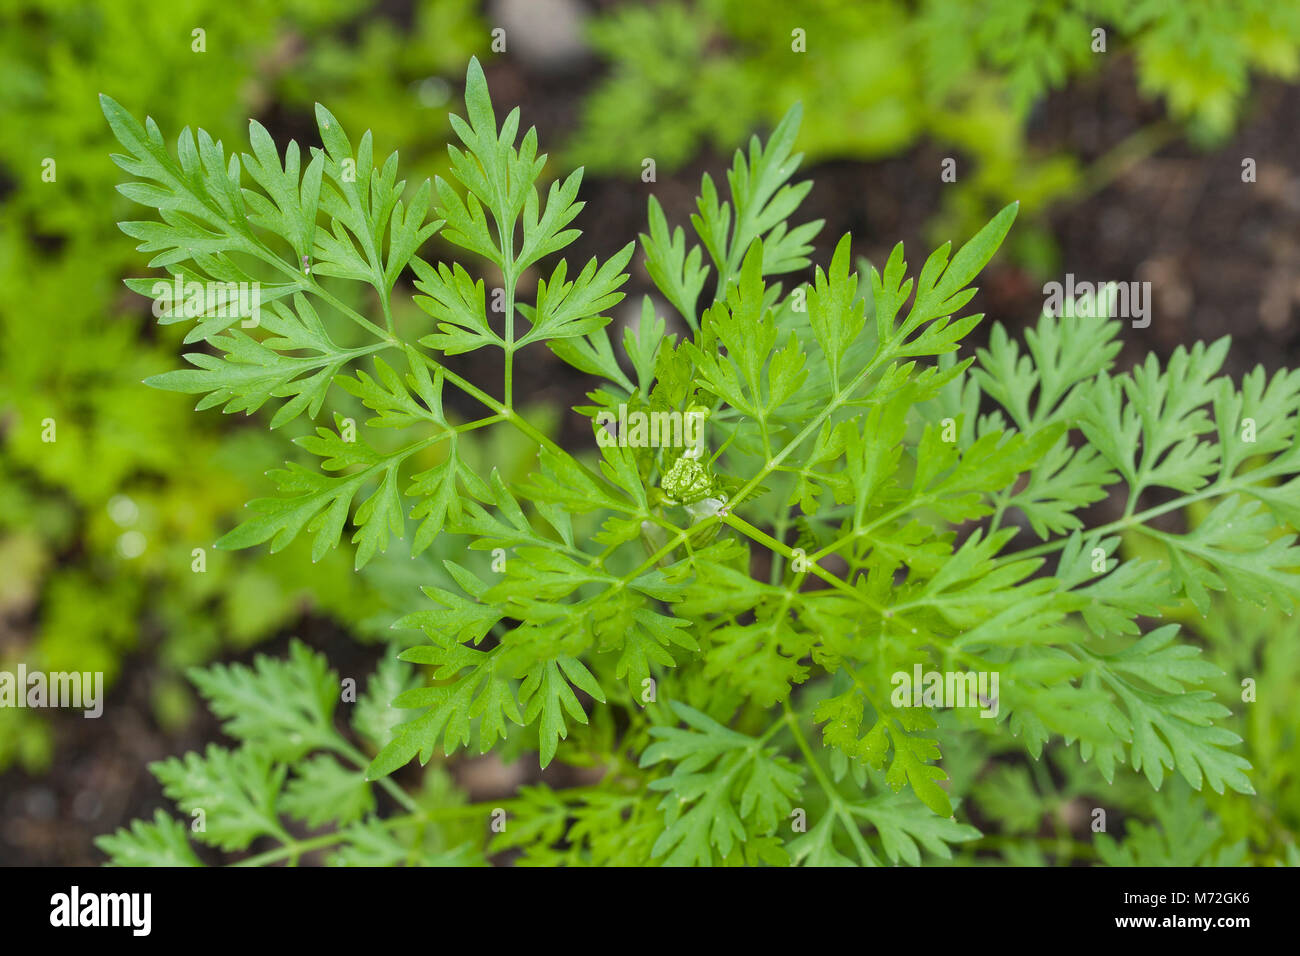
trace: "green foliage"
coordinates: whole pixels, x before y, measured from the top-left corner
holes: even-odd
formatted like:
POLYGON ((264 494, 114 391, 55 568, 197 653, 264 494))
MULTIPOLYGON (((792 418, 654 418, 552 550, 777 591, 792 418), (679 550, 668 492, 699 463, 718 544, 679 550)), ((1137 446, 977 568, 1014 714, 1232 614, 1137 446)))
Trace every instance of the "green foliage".
POLYGON ((718 857, 725 859, 750 834, 757 835, 756 852, 760 859, 785 863, 785 856, 769 838, 789 814, 802 777, 795 765, 752 737, 732 731, 700 712, 677 702, 671 708, 690 730, 659 726, 648 731, 656 741, 644 750, 640 766, 649 767, 666 760, 673 763, 671 775, 650 782, 649 789, 667 791, 660 805, 666 828, 650 851, 653 857, 665 856, 664 865, 712 865, 715 847, 718 857))
MULTIPOLYGON (((947 242, 910 271, 900 243, 882 266, 851 271, 848 236, 809 284, 773 280, 804 267, 817 224, 789 226, 807 186, 792 184, 797 111, 735 159, 725 199, 706 177, 689 239, 652 204, 642 251, 680 332, 671 332, 651 297, 616 349, 607 329, 632 246, 571 271, 565 259, 531 270, 577 237, 579 172, 539 189, 544 160, 515 110, 498 120, 479 63, 471 59, 449 179, 402 187, 395 156, 377 163, 371 133, 351 140, 328 110, 316 110, 323 148, 288 145, 281 164, 253 125, 254 156, 231 154, 204 132, 182 134, 173 159, 157 126, 104 99, 105 115, 127 151, 118 166, 153 183, 120 187, 163 219, 122 225, 165 266, 213 281, 262 274, 277 289, 275 320, 248 331, 198 322, 202 374, 162 375, 153 384, 204 393, 199 406, 335 417, 298 442, 321 462, 275 473, 279 494, 257 500, 223 546, 280 548, 306 533, 318 558, 337 546, 350 520, 361 566, 410 534, 411 552, 442 548, 423 608, 396 621, 427 636, 379 671, 344 735, 335 724, 337 676, 302 646, 286 659, 192 674, 238 747, 163 762, 153 769, 185 814, 205 813, 197 841, 263 864, 333 847, 335 863, 463 863, 508 851, 533 864, 878 864, 977 859, 982 845, 965 802, 996 823, 1008 812, 1002 786, 1036 794, 1041 813, 1100 791, 1150 818, 1149 794, 1169 785, 1188 795, 1188 807, 1085 849, 1104 860, 1280 858, 1285 837, 1207 830, 1192 847, 1181 838, 1214 801, 1249 801, 1257 786, 1219 685, 1224 669, 1166 618, 1211 610, 1228 592, 1290 614, 1300 594, 1295 528, 1300 379, 1254 373, 1239 386, 1220 374, 1227 340, 1123 371, 1114 366, 1120 322, 1043 316, 1022 349, 1000 328, 974 357, 955 356, 982 316, 964 313, 1018 211, 1010 204, 956 250, 947 242), (516 354, 542 343, 597 382, 580 412, 594 418, 590 445, 562 449, 513 395, 516 354), (464 748, 589 769, 593 783, 471 804, 444 777, 443 762, 464 748), (702 448, 613 440, 620 410, 708 414, 702 448), (478 430, 517 433, 536 453, 525 476, 483 466, 463 443, 478 430), (446 357, 482 349, 502 354, 500 392, 457 374, 446 357), (427 336, 396 324, 398 278, 407 266, 418 278, 427 336), (997 679, 953 699, 905 689, 918 672, 997 679), (422 241, 435 230, 470 263, 423 260, 422 241), (459 424, 446 411, 452 390, 482 406, 485 417, 459 424), (333 409, 344 393, 376 413, 359 427, 333 409), (406 790, 390 776, 416 758, 427 770, 406 790), (285 358, 316 384, 265 375, 285 358), (1063 795, 1036 769, 1046 759, 1064 770, 1063 795), (485 287, 500 276, 504 313, 489 310, 485 287), (1098 523, 1088 506, 1106 500, 1118 517, 1098 523), (387 814, 376 786, 406 810, 387 814)), ((155 821, 103 842, 118 863, 178 852, 174 826, 155 821)), ((1041 844, 1028 841, 1007 859, 1041 859, 1041 844)), ((1056 859, 1082 851, 1061 834, 1056 859)))
MULTIPOLYGON (((11 582, 0 599, 0 614, 15 624, 0 653, 0 667, 101 670, 112 683, 128 654, 158 671, 153 681, 155 717, 168 728, 185 721, 188 696, 179 672, 224 650, 244 648, 297 622, 305 608, 348 622, 358 634, 387 636, 392 613, 406 608, 380 580, 399 581, 412 570, 393 563, 363 585, 352 576, 350 553, 309 568, 299 559, 267 560, 259 555, 207 555, 204 573, 192 571, 194 548, 209 549, 281 456, 279 443, 264 432, 191 416, 183 398, 138 387, 168 365, 183 334, 181 322, 149 330, 148 302, 123 291, 119 280, 142 269, 140 255, 115 239, 114 222, 130 204, 113 190, 119 171, 102 159, 114 140, 96 100, 102 90, 129 104, 154 103, 156 119, 170 127, 192 112, 206 117, 214 134, 228 137, 250 111, 292 125, 310 102, 303 89, 329 92, 345 121, 374 97, 393 107, 392 141, 410 156, 441 152, 448 131, 443 110, 425 109, 419 123, 409 121, 452 62, 457 70, 484 39, 470 2, 423 1, 412 6, 410 28, 427 40, 391 54, 405 30, 384 16, 366 18, 352 50, 361 0, 302 0, 247 9, 207 0, 144 7, 84 1, 18 0, 5 6, 0 42, 8 78, 0 93, 6 123, 0 137, 0 425, 0 549, 11 582), (46 419, 55 422, 56 441, 42 440, 46 419), (194 50, 196 26, 205 30, 203 52, 194 50)), ((256 408, 258 390, 300 385, 299 404, 310 404, 322 379, 238 336, 229 336, 252 366, 265 362, 231 401, 256 408)), ((0 709, 0 769, 15 759, 33 772, 51 764, 54 745, 40 712, 0 709)), ((277 168, 249 167, 274 186, 284 178, 277 168)), ((305 342, 311 331, 288 326, 284 337, 305 342)), ((261 136, 251 151, 265 157, 270 138, 261 136)), ((266 309, 263 318, 274 324, 281 314, 266 309)), ((277 215, 274 205, 249 214, 277 215)))
MULTIPOLYGON (((289 826, 333 827, 331 863, 338 865, 438 865, 471 863, 477 856, 464 846, 450 854, 445 843, 448 836, 435 824, 398 826, 375 820, 376 788, 363 774, 365 760, 350 739, 370 740, 377 701, 366 697, 351 707, 350 735, 339 730, 331 720, 343 686, 321 656, 295 641, 285 662, 259 655, 253 667, 216 667, 190 675, 215 714, 225 718, 224 731, 240 742, 236 750, 210 745, 204 754, 192 753, 150 765, 165 792, 189 818, 189 826, 159 810, 152 822, 139 821, 97 841, 113 865, 202 865, 190 841, 223 851, 245 850, 256 839, 271 839, 284 845, 263 855, 263 860, 296 859, 303 849, 289 834, 289 826)), ((391 692, 392 670, 383 666, 371 679, 370 694, 391 692)), ((421 806, 400 791, 396 791, 411 809, 421 806)))
MULTIPOLYGON (((677 170, 704 149, 727 150, 757 124, 775 123, 794 102, 818 105, 801 141, 812 159, 900 157, 925 140, 959 163, 957 181, 945 189, 945 208, 934 228, 941 235, 982 222, 987 213, 1015 197, 1033 217, 1050 204, 1090 190, 1109 172, 1104 162, 1091 169, 1069 152, 1046 153, 1029 142, 1029 118, 1050 91, 1132 58, 1139 94, 1162 104, 1167 115, 1197 143, 1219 143, 1232 131, 1242 113, 1253 73, 1294 79, 1300 71, 1300 15, 1293 7, 1260 0, 1230 4, 1176 0, 1060 0, 1048 3, 1013 0, 932 0, 922 5, 893 0, 854 4, 817 0, 793 6, 780 0, 668 0, 662 4, 615 4, 591 23, 588 39, 609 65, 608 75, 588 98, 568 155, 598 172, 639 175, 643 158, 652 157, 660 170, 677 170), (1105 30, 1105 51, 1094 50, 1096 29, 1105 30)), ((1136 133, 1117 154, 1141 152, 1167 141, 1169 129, 1155 124, 1136 133)), ((1045 234, 1023 232, 1016 251, 1038 268, 1046 266, 1045 234)))

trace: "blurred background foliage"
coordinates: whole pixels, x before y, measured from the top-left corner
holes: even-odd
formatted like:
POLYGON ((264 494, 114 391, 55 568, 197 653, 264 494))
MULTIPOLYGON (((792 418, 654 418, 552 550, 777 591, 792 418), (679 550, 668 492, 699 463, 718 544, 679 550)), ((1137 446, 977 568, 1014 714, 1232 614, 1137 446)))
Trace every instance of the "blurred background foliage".
MULTIPOLYGON (((259 118, 277 138, 314 142, 311 104, 324 101, 348 130, 373 129, 377 147, 399 150, 409 183, 444 171, 447 126, 469 55, 484 57, 500 102, 519 102, 555 154, 551 170, 588 167, 586 229, 619 245, 644 227, 644 195, 653 188, 693 195, 702 163, 721 173, 720 159, 802 100, 806 115, 800 141, 814 180, 837 165, 907 160, 920 147, 957 160, 958 181, 904 208, 937 239, 963 234, 1010 198, 1023 201, 1010 257, 1035 282, 1059 266, 1049 213, 1096 194, 1127 169, 1172 143, 1197 151, 1232 141, 1262 79, 1294 80, 1300 67, 1300 6, 1271 0, 807 0, 669 0, 647 3, 570 0, 177 0, 164 4, 78 0, 9 0, 1 13, 0 154, 0 669, 102 670, 110 684, 143 674, 142 720, 166 751, 197 715, 182 669, 287 635, 378 642, 391 639, 390 621, 421 603, 418 585, 440 583, 442 553, 378 560, 356 575, 346 547, 314 566, 302 541, 281 554, 211 550, 245 501, 269 492, 263 473, 286 457, 285 435, 268 433, 265 418, 194 413, 186 397, 143 388, 142 378, 176 366, 181 327, 156 325, 146 301, 123 288, 124 277, 150 274, 115 224, 132 216, 96 96, 102 90, 171 133, 199 124, 235 148, 245 147, 247 118, 259 118), (1032 131, 1052 127, 1053 93, 1126 69, 1143 106, 1138 117, 1089 151, 1032 131), (643 185, 644 159, 654 158, 659 185, 643 185), (1105 29, 1105 54, 1094 51, 1096 27, 1105 29), (195 548, 204 548, 205 572, 194 573, 195 548), (506 51, 492 49, 496 29, 505 29, 506 51), (46 420, 53 420, 57 441, 41 440, 46 420)), ((1300 824, 1295 704, 1300 687, 1300 622, 1227 602, 1191 625, 1225 673, 1220 690, 1256 772, 1257 797, 1154 791, 1131 773, 1107 787, 1065 747, 1034 760, 975 721, 969 747, 944 756, 964 817, 991 834, 959 855, 959 862, 1300 862, 1292 842, 1300 824), (1091 839, 1089 810, 1111 807, 1110 835, 1091 839), (1257 702, 1236 706, 1244 677, 1257 680, 1257 702)), ((137 759, 118 781, 93 774, 59 785, 64 755, 101 747, 108 720, 63 722, 43 711, 0 710, 0 792, 62 794, 95 779, 100 809, 81 813, 90 833, 104 832, 160 802, 137 759)), ((34 821, 66 814, 29 802, 5 807, 26 831, 0 836, 36 860, 91 862, 88 838, 60 851, 35 846, 34 821)), ((482 468, 528 469, 520 447, 496 431, 468 451, 482 468)), ((541 393, 557 425, 585 385, 541 393)), ((330 401, 345 414, 363 414, 336 391, 330 401)), ((630 303, 646 283, 634 272, 630 303)))
POLYGON ((706 144, 724 155, 760 127, 771 127, 796 100, 807 106, 799 144, 811 162, 833 159, 871 160, 903 154, 923 139, 958 161, 961 173, 931 225, 932 238, 970 233, 1010 200, 1023 203, 1011 249, 1041 273, 1055 266, 1054 249, 1040 217, 1052 204, 1079 199, 1098 189, 1124 165, 1182 134, 1201 145, 1219 144, 1233 132, 1248 95, 1252 73, 1294 79, 1300 69, 1300 6, 1264 0, 1033 0, 861 0, 811 0, 795 5, 782 0, 668 0, 662 3, 621 5, 590 26, 591 43, 610 64, 610 73, 588 97, 567 158, 602 173, 639 173, 644 156, 671 172, 687 162, 706 144), (1066 149, 1031 148, 1026 126, 1048 93, 1127 56, 1134 60, 1139 93, 1160 106, 1163 114, 1090 163, 1066 149))
MULTIPOLYGON (((450 87, 442 74, 456 76, 487 38, 471 2, 424 2, 408 10, 406 22, 371 16, 370 5, 356 0, 231 4, 208 0, 164 4, 52 2, 10 4, 6 10, 0 107, 7 120, 0 138, 0 424, 4 441, 0 475, 0 552, 6 581, 0 593, 0 668, 24 659, 30 668, 102 670, 111 683, 131 651, 145 650, 161 664, 153 695, 158 720, 176 726, 192 712, 180 669, 262 640, 297 620, 306 608, 337 617, 366 636, 388 628, 381 594, 352 574, 350 555, 334 554, 314 567, 300 545, 284 556, 213 552, 210 547, 245 501, 266 492, 262 474, 283 459, 285 443, 264 425, 194 414, 185 399, 142 387, 142 378, 174 366, 182 334, 153 323, 148 304, 122 287, 123 277, 148 273, 116 226, 132 205, 114 191, 121 174, 107 159, 115 145, 96 102, 102 90, 172 131, 197 122, 228 143, 245 143, 248 117, 272 117, 280 130, 308 122, 313 102, 325 99, 350 128, 373 127, 381 139, 425 165, 442 161, 450 87), (205 548, 206 573, 192 572, 193 548, 205 548), (41 440, 45 420, 54 422, 55 442, 41 440)), ((43 713, 0 709, 0 768, 16 759, 29 770, 47 767, 54 753, 43 713)))

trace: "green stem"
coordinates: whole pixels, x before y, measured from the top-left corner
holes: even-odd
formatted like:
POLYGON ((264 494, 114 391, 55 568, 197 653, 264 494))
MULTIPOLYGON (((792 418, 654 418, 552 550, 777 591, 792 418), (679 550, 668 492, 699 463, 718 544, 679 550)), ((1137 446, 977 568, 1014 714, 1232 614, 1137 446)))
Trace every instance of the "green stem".
MULTIPOLYGON (((774 539, 783 543, 789 524, 789 513, 783 509, 773 523, 774 539)), ((775 585, 781 578, 784 566, 785 556, 779 552, 772 552, 772 565, 769 577, 769 583, 775 585)))
POLYGON ((375 285, 376 289, 380 292, 381 305, 385 317, 386 327, 390 336, 395 336, 395 325, 391 307, 389 290, 385 287, 380 285, 375 285))
MULTIPOLYGON (((333 743, 333 750, 353 764, 356 769, 363 771, 369 766, 370 762, 365 756, 339 735, 333 743)), ((378 782, 391 796, 406 809, 413 812, 418 811, 418 804, 413 798, 393 782, 390 777, 381 777, 378 782)))
POLYGON ((354 322, 377 337, 394 346, 400 344, 395 335, 392 327, 391 314, 389 318, 389 328, 385 330, 369 320, 324 289, 316 280, 314 275, 305 276, 301 270, 288 264, 268 249, 261 257, 273 266, 294 279, 302 287, 327 303, 354 322))
POLYGON ((514 334, 515 288, 516 278, 508 271, 503 279, 506 283, 506 303, 504 362, 504 378, 503 389, 504 403, 507 408, 513 408, 513 357, 516 350, 514 334))
POLYGON ((776 468, 808 438, 817 432, 828 418, 847 403, 856 391, 876 369, 892 359, 896 349, 882 346, 879 351, 845 388, 836 391, 825 407, 809 421, 807 425, 776 454, 768 460, 755 476, 733 495, 727 509, 732 510, 759 487, 776 468))
MULTIPOLYGON (((1103 537, 1108 534, 1146 524, 1150 519, 1209 498, 1228 494, 1240 489, 1235 479, 1225 482, 1217 483, 1199 492, 1184 495, 1171 501, 1110 522, 1090 530, 1089 536, 1103 537)), ((1062 537, 1034 547, 1000 556, 999 561, 1015 561, 1047 554, 1062 549, 1069 539, 1062 537)))
POLYGON ((808 766, 831 806, 832 811, 846 828, 855 846, 864 865, 871 865, 875 860, 847 803, 827 776, 816 759, 799 723, 798 717, 787 699, 782 702, 785 723, 790 728, 792 735, 808 766))

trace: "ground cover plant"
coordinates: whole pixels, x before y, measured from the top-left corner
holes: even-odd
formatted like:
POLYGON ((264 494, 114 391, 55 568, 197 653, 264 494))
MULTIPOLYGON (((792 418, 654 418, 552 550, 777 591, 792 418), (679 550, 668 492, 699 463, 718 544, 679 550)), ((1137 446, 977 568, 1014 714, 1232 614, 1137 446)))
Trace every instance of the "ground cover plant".
MULTIPOLYGON (((0 91, 0 105, 9 121, 0 133, 0 517, 0 562, 8 573, 0 595, 0 668, 101 671, 110 694, 123 676, 149 671, 148 713, 163 730, 175 732, 196 716, 195 700, 182 674, 186 668, 267 640, 288 627, 302 627, 303 610, 357 635, 387 638, 386 568, 358 581, 346 554, 316 564, 251 552, 214 556, 208 547, 230 514, 254 493, 261 475, 283 459, 280 441, 264 429, 192 414, 171 395, 138 387, 140 380, 170 360, 184 337, 177 324, 159 327, 119 281, 147 262, 118 236, 115 222, 130 204, 113 190, 119 171, 102 158, 114 142, 94 95, 108 84, 123 102, 154 104, 156 120, 169 125, 197 112, 214 132, 238 131, 249 112, 310 110, 307 86, 347 118, 361 112, 409 156, 445 156, 446 110, 423 109, 408 85, 455 61, 454 78, 485 37, 470 1, 411 4, 410 42, 394 53, 400 39, 385 18, 367 18, 352 52, 342 37, 370 5, 356 0, 269 5, 248 11, 208 0, 140 8, 122 4, 23 0, 5 6, 0 48, 9 80, 0 91), (195 573, 194 548, 206 549, 201 573, 195 573), (379 102, 395 114, 388 123, 379 102)), ((50 769, 72 741, 52 728, 46 710, 0 707, 0 772, 14 764, 33 775, 50 769)))
MULTIPOLYGON (((133 290, 158 297, 182 275, 220 293, 194 310, 187 366, 149 380, 230 413, 266 409, 320 465, 287 464, 218 547, 281 549, 303 536, 320 560, 349 532, 359 568, 390 548, 442 555, 425 584, 426 607, 393 623, 424 634, 359 688, 303 643, 283 658, 195 670, 191 679, 237 744, 169 759, 151 768, 182 814, 141 821, 99 841, 115 864, 180 864, 211 858, 246 863, 296 862, 319 851, 338 864, 465 864, 508 852, 531 864, 912 864, 970 854, 982 838, 961 797, 1003 823, 1032 794, 1045 820, 1058 794, 1101 794, 1156 819, 1080 849, 1068 836, 1005 845, 1008 862, 1064 862, 1078 852, 1109 862, 1294 862, 1294 802, 1263 832, 1232 801, 1251 797, 1260 772, 1243 753, 1286 745, 1285 717, 1264 710, 1248 745, 1230 728, 1258 662, 1246 654, 1236 686, 1179 627, 1191 615, 1231 630, 1241 600, 1288 615, 1300 593, 1296 523, 1300 373, 1253 373, 1238 385, 1219 373, 1230 343, 1197 344, 1122 373, 1114 365, 1123 323, 1109 317, 1112 289, 1045 314, 1020 344, 996 326, 985 349, 962 357, 975 281, 1011 229, 1018 208, 1009 205, 956 250, 946 243, 911 269, 900 245, 880 268, 852 261, 850 236, 801 283, 820 223, 799 221, 798 108, 736 158, 723 190, 706 175, 689 235, 651 198, 639 255, 660 294, 643 300, 638 323, 609 334, 636 242, 579 265, 561 257, 582 223, 581 170, 541 189, 537 133, 493 108, 481 68, 471 60, 450 177, 409 187, 368 134, 350 139, 327 108, 317 107, 321 148, 279 147, 253 122, 246 154, 186 129, 171 152, 158 126, 102 99, 129 181, 118 188, 159 216, 120 225, 168 276, 132 280, 133 290), (590 377, 588 444, 561 448, 517 395, 515 369, 541 346, 590 377), (470 804, 448 778, 443 759, 464 751, 578 767, 589 783, 525 787, 514 798, 470 804), (523 436, 537 456, 522 476, 475 459, 473 445, 499 430, 523 436), (458 355, 499 351, 501 382, 471 381, 455 370, 458 355), (232 287, 260 281, 260 316, 225 308, 232 287), (409 270, 422 320, 402 322, 393 289, 409 270), (420 255, 432 235, 460 249, 456 259, 430 262, 420 255), (366 422, 336 411, 346 395, 368 408, 366 422), (478 417, 453 415, 451 395, 478 404, 478 417), (1118 518, 1096 521, 1092 504, 1118 501, 1118 518)), ((1294 794, 1293 781, 1272 778, 1269 791, 1294 794)))

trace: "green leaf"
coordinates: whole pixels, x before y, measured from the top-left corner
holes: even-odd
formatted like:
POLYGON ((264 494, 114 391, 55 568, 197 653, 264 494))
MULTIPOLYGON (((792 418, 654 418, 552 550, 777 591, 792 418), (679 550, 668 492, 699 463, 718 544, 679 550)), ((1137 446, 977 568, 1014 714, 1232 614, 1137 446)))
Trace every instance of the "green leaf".
POLYGON ((388 775, 418 755, 422 764, 428 763, 441 740, 444 754, 450 755, 458 747, 470 744, 473 720, 480 719, 481 748, 485 752, 497 738, 504 737, 506 718, 520 726, 527 722, 520 714, 511 682, 497 671, 497 652, 485 652, 448 641, 408 649, 399 656, 403 661, 435 665, 434 678, 447 683, 407 690, 392 701, 392 707, 402 709, 424 708, 422 715, 395 728, 391 738, 366 770, 366 779, 373 780, 388 775))
POLYGON ((317 828, 331 821, 345 826, 373 811, 375 804, 373 793, 362 771, 344 768, 332 755, 320 754, 298 764, 280 802, 280 812, 304 822, 310 827, 317 828))
POLYGON ((280 302, 273 302, 261 313, 261 327, 270 335, 260 340, 236 328, 212 337, 211 343, 225 354, 223 358, 204 353, 189 353, 185 357, 195 368, 164 373, 145 379, 145 384, 164 390, 206 394, 196 407, 197 411, 220 405, 226 414, 242 411, 250 415, 273 398, 287 398, 271 420, 271 428, 277 428, 295 419, 305 411, 314 419, 324 402, 331 384, 345 366, 374 348, 343 349, 333 343, 315 311, 301 294, 295 294, 293 311, 280 302), (313 355, 290 354, 307 351, 313 355))
POLYGON ((284 766, 276 766, 258 750, 248 746, 232 751, 210 744, 204 756, 191 752, 182 759, 174 758, 151 764, 150 770, 162 785, 166 796, 176 802, 181 809, 195 818, 193 831, 197 840, 226 851, 246 849, 256 837, 270 835, 287 838, 277 819, 276 807, 286 772, 284 766))
POLYGON ((596 258, 591 259, 574 281, 566 281, 567 265, 565 260, 560 260, 549 281, 539 280, 535 307, 520 306, 520 310, 533 326, 518 341, 519 346, 544 339, 567 338, 588 334, 609 321, 609 317, 601 315, 622 300, 623 294, 616 291, 628 278, 623 271, 631 256, 635 244, 630 243, 598 268, 596 258))
POLYGON ((215 715, 223 721, 223 731, 278 761, 294 761, 314 749, 329 745, 338 738, 333 726, 333 713, 341 692, 337 675, 329 669, 325 658, 295 638, 290 644, 288 659, 283 660, 258 654, 252 668, 240 663, 192 669, 188 675, 215 715))
POLYGON ((491 329, 487 317, 484 281, 474 282, 458 263, 450 267, 441 262, 436 269, 417 259, 413 265, 418 279, 414 286, 426 295, 414 297, 415 303, 438 321, 438 333, 420 338, 420 343, 450 355, 472 351, 486 345, 494 345, 504 348, 507 343, 491 329))
MULTIPOLYGON (((1219 669, 1198 660, 1198 649, 1173 643, 1176 625, 1158 629, 1123 651, 1109 655, 1091 655, 1101 681, 1113 692, 1124 713, 1114 704, 1109 706, 1108 721, 1116 728, 1121 740, 1130 742, 1130 761, 1134 769, 1144 772, 1153 787, 1160 788, 1166 769, 1175 769, 1197 791, 1205 780, 1216 793, 1223 793, 1225 786, 1244 794, 1256 792, 1245 772, 1252 767, 1246 759, 1226 749, 1242 742, 1240 736, 1224 728, 1214 726, 1214 722, 1229 715, 1228 709, 1215 701, 1212 692, 1186 689, 1201 684, 1219 669)), ((1115 760, 1113 752, 1100 755, 1106 761, 1115 760)), ((1084 747, 1083 756, 1088 759, 1093 748, 1084 747)))
POLYGON ((242 154, 243 166, 262 188, 271 203, 253 190, 244 190, 245 200, 255 212, 249 217, 250 222, 267 229, 275 235, 289 237, 298 258, 310 257, 313 250, 325 156, 316 149, 305 170, 301 170, 300 150, 295 140, 290 142, 285 151, 283 166, 276 148, 267 130, 255 120, 249 120, 249 138, 254 155, 242 154))
POLYGON ((394 730, 402 721, 400 711, 391 706, 391 701, 413 687, 416 675, 395 656, 384 656, 369 679, 364 694, 357 700, 351 720, 352 726, 360 736, 376 749, 382 749, 390 740, 394 730))
POLYGON ((1232 495, 1222 500, 1189 534, 1178 535, 1143 526, 1144 533, 1164 543, 1171 563, 1174 583, 1204 615, 1209 609, 1209 592, 1231 588, 1236 595, 1256 603, 1291 608, 1300 600, 1300 579, 1294 572, 1300 565, 1300 550, 1294 534, 1274 536, 1275 521, 1260 502, 1232 495))
POLYGON ((155 811, 153 823, 138 819, 128 827, 119 828, 115 833, 96 837, 95 845, 109 857, 107 865, 123 867, 145 866, 156 867, 186 867, 202 865, 188 840, 185 825, 160 809, 155 811))
POLYGON ((649 234, 642 233, 639 238, 644 252, 646 269, 652 280, 687 323, 692 332, 698 329, 697 302, 711 268, 701 263, 701 247, 693 245, 687 253, 685 235, 681 225, 674 228, 670 236, 668 224, 658 201, 652 194, 648 201, 649 234))
POLYGON ((650 728, 655 741, 642 753, 641 767, 649 767, 666 760, 675 764, 670 776, 650 782, 650 789, 668 791, 660 804, 666 827, 651 850, 655 857, 664 857, 663 865, 714 865, 717 859, 729 856, 738 844, 770 834, 789 813, 803 777, 798 767, 752 738, 733 731, 687 705, 674 701, 669 706, 690 729, 660 726, 650 728))
POLYGON ((449 849, 437 849, 403 841, 396 832, 384 826, 382 821, 371 818, 351 825, 343 831, 344 841, 337 850, 328 856, 328 865, 339 867, 384 867, 393 866, 452 867, 480 866, 485 865, 481 852, 468 842, 449 849))
POLYGON ((833 391, 838 392, 840 387, 840 366, 845 354, 864 327, 865 313, 857 294, 858 273, 849 274, 850 256, 850 237, 847 233, 837 244, 828 273, 824 273, 820 266, 816 268, 813 286, 806 297, 809 321, 829 366, 833 391))
POLYGON ((946 860, 952 858, 952 852, 949 845, 978 839, 982 835, 973 827, 959 823, 950 817, 938 816, 910 794, 884 794, 850 806, 850 811, 873 825, 879 833, 886 854, 892 863, 903 862, 912 866, 921 865, 921 849, 946 860))
POLYGON ((889 765, 885 780, 896 794, 909 785, 922 802, 934 812, 946 818, 952 816, 952 808, 947 794, 937 783, 948 778, 945 770, 928 762, 940 758, 938 742, 932 738, 914 735, 915 731, 934 726, 933 718, 925 711, 903 712, 903 718, 887 714, 878 715, 865 736, 859 738, 864 712, 862 694, 852 691, 823 699, 814 710, 813 720, 827 725, 823 728, 823 743, 876 770, 889 765))
MULTIPOLYGON (((270 541, 272 553, 285 548, 304 530, 315 535, 312 551, 313 560, 319 560, 339 542, 353 499, 369 485, 374 488, 357 508, 352 520, 356 530, 351 539, 357 546, 355 566, 359 570, 378 552, 386 551, 391 533, 402 539, 405 534, 405 517, 398 485, 400 466, 414 453, 449 436, 444 430, 386 456, 360 438, 348 442, 340 433, 319 427, 314 435, 295 439, 295 443, 323 459, 322 467, 333 472, 359 467, 347 475, 321 475, 294 463, 270 473, 283 497, 254 499, 246 506, 255 514, 216 542, 218 549, 240 549, 270 541)), ((413 493, 427 494, 426 472, 416 476, 413 493)), ((432 529, 424 529, 420 542, 425 548, 432 539, 432 529)), ((345 421, 336 414, 336 426, 343 431, 345 421)), ((419 516, 432 513, 432 509, 419 508, 419 516)))
POLYGON ((1158 826, 1135 820, 1127 824, 1123 843, 1106 833, 1098 834, 1096 841, 1099 856, 1106 865, 1124 867, 1145 867, 1240 866, 1246 864, 1247 841, 1230 845, 1226 843, 1221 821, 1215 818, 1204 803, 1184 791, 1154 805, 1158 826))
POLYGON ((540 750, 540 764, 544 769, 554 757, 559 739, 566 738, 568 733, 564 713, 583 725, 588 722, 587 715, 570 687, 570 683, 603 704, 605 697, 596 680, 582 663, 575 658, 562 656, 553 661, 542 662, 530 670, 520 688, 520 699, 525 709, 523 724, 529 724, 537 720, 540 750))

